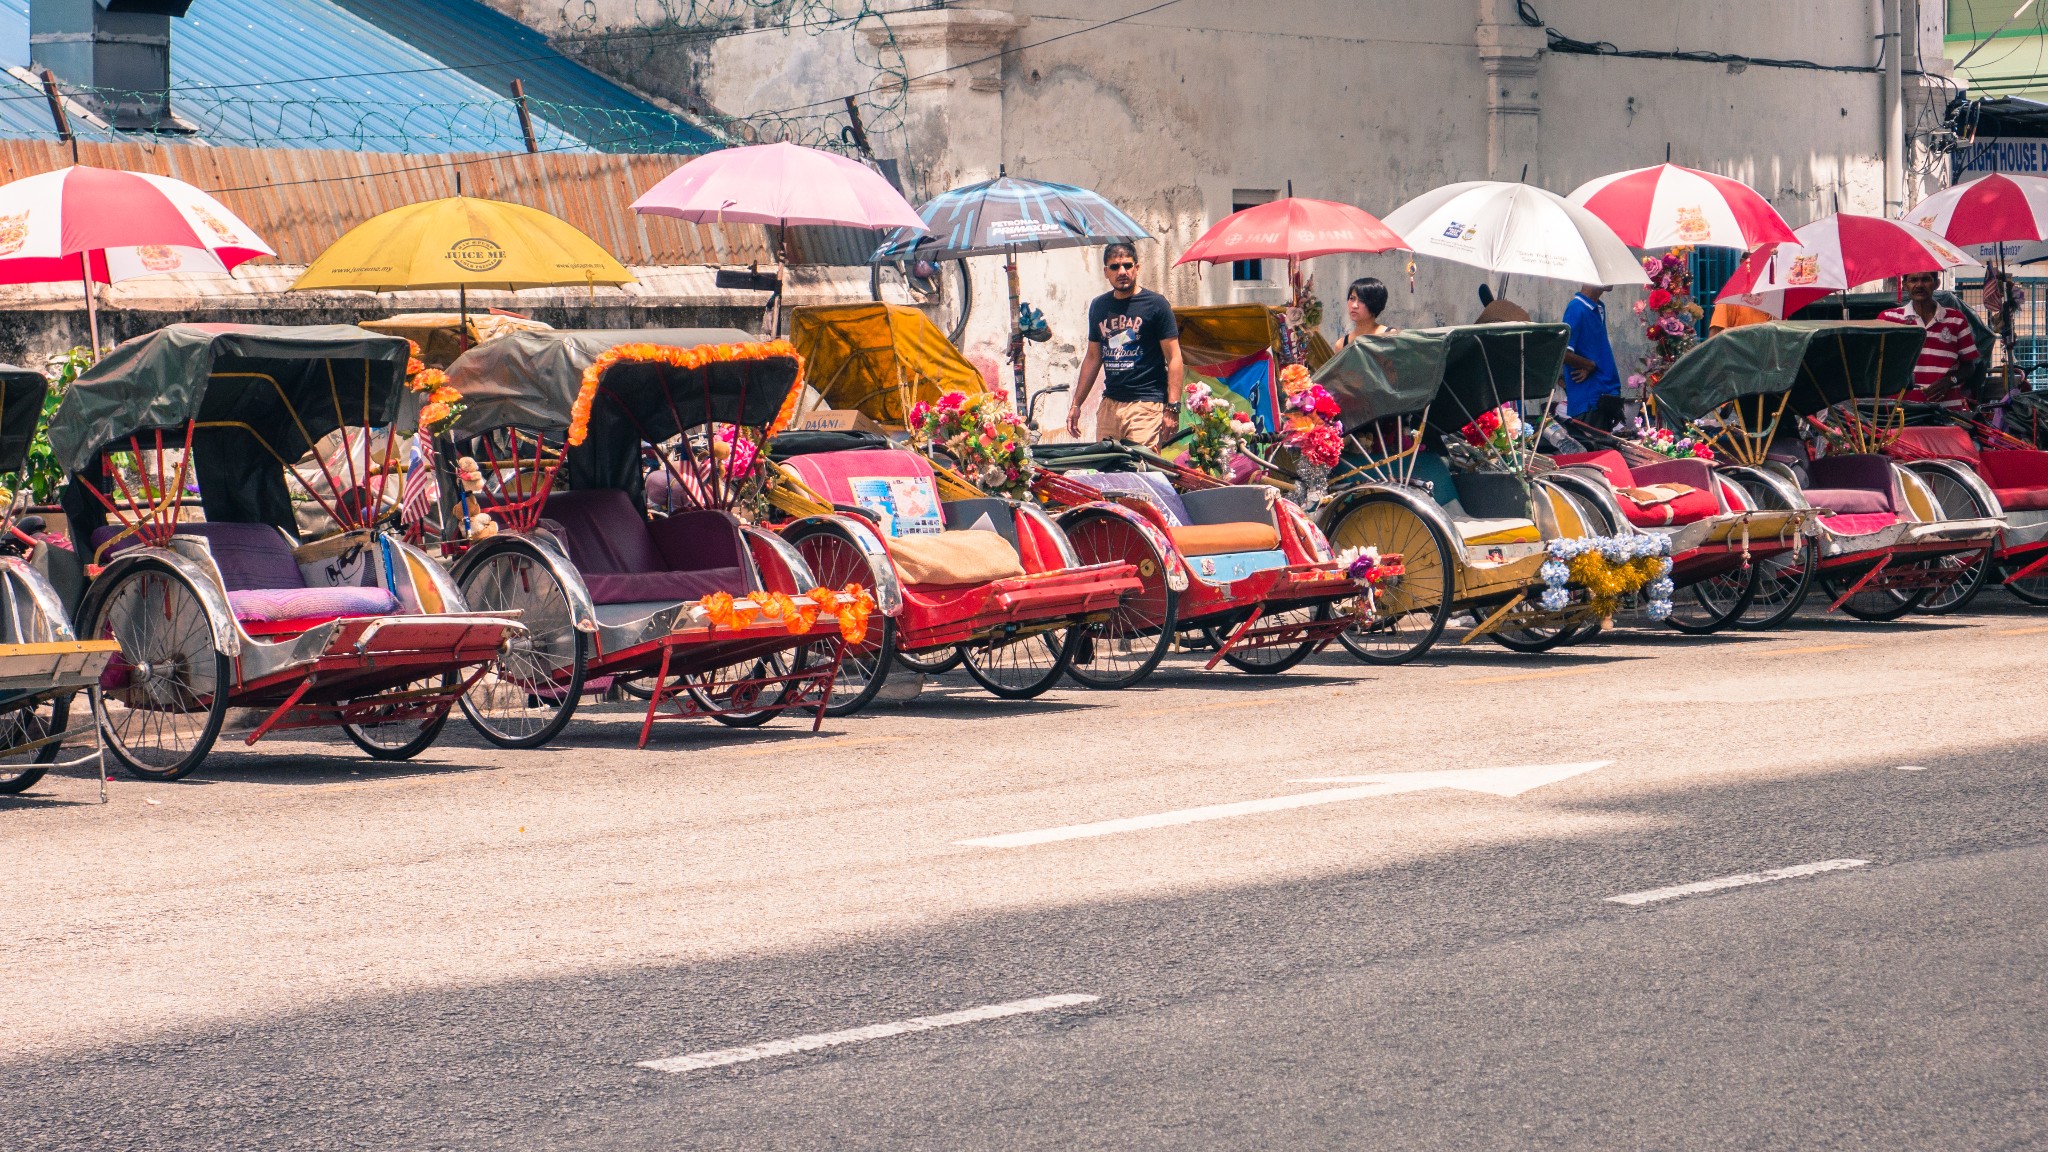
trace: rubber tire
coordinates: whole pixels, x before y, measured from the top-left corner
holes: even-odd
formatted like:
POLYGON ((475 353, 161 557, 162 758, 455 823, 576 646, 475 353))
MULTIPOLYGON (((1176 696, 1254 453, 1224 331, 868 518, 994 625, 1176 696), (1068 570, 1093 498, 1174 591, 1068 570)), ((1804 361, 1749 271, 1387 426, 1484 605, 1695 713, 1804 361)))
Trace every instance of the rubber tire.
MULTIPOLYGON (((550 742, 564 730, 578 709, 587 675, 587 668, 592 642, 588 634, 574 627, 572 621, 570 628, 572 634, 571 677, 564 690, 564 702, 555 715, 534 732, 521 736, 510 736, 492 731, 480 718, 467 692, 458 704, 471 725, 486 742, 500 748, 515 750, 537 749, 550 742)), ((537 548, 516 539, 492 548, 483 558, 464 567, 461 587, 465 600, 473 610, 487 611, 509 606, 483 604, 472 594, 471 578, 496 556, 511 553, 525 556, 561 588, 537 548)), ((562 588, 564 604, 568 604, 566 588, 562 588)), ((472 692, 484 683, 480 677, 472 692)))
MULTIPOLYGON (((1930 590, 1921 587, 1897 602, 1897 606, 1874 611, 1852 606, 1854 598, 1842 604, 1840 610, 1856 619, 1868 622, 1888 622, 1896 620, 1916 610, 1930 590)), ((1840 596, 1854 582, 1842 583, 1824 575, 1819 578, 1823 593, 1832 601, 1840 596)))
MULTIPOLYGON (((47 767, 61 752, 61 742, 47 745, 37 750, 29 766, 11 776, 0 778, 0 795, 15 795, 26 791, 40 781, 47 773, 47 767)), ((65 696, 51 699, 51 717, 47 722, 40 719, 40 704, 20 711, 31 712, 43 729, 40 735, 30 736, 35 739, 66 728, 71 697, 65 696)))
MULTIPOLYGON (((206 720, 191 752, 175 764, 164 768, 141 764, 130 758, 116 736, 106 710, 103 692, 94 692, 95 723, 100 724, 107 752, 133 777, 154 782, 172 782, 190 775, 211 751, 224 724, 231 690, 215 692, 206 720)), ((174 581, 185 588, 195 607, 200 607, 197 595, 186 580, 168 565, 156 560, 143 560, 121 576, 119 582, 92 602, 93 616, 80 635, 99 638, 104 627, 100 615, 122 585, 131 579, 146 573, 155 573, 174 581)), ((216 649, 211 653, 215 662, 214 674, 216 686, 230 686, 234 683, 232 661, 216 649)))
MULTIPOLYGON (((748 729, 763 726, 778 716, 782 710, 780 704, 789 698, 794 685, 785 685, 783 690, 775 696, 775 704, 756 711, 728 715, 710 714, 709 718, 722 725, 738 729, 748 729)), ((807 645, 788 650, 789 661, 775 674, 795 674, 807 667, 811 647, 807 645)), ((700 688, 690 687, 685 690, 700 708, 713 706, 707 694, 700 688)), ((753 663, 762 663, 774 660, 784 653, 775 653, 761 658, 753 663)))
MULTIPOLYGON (((1245 659, 1234 650, 1223 655, 1222 660, 1240 671, 1254 675, 1277 675, 1293 668, 1309 656, 1319 645, 1314 641, 1305 641, 1295 646, 1284 655, 1271 662, 1258 662, 1245 659)), ((1334 610, 1329 602, 1321 602, 1310 607, 1312 621, 1325 621, 1331 618, 1334 610)), ((1219 649, 1237 625, 1233 624, 1227 628, 1211 627, 1207 629, 1210 638, 1219 649)), ((1282 609, 1290 613, 1301 608, 1282 609)))
MULTIPOLYGON (((1967 607, 1985 587, 1993 570, 2000 566, 1988 548, 1962 570, 1958 580, 1945 589, 1930 589, 1914 610, 1922 614, 1943 615, 1955 613, 1967 607), (1937 597, 1940 592, 1951 592, 1950 598, 1937 597)), ((1969 519, 1990 516, 1989 511, 1974 494, 1942 473, 1930 471, 1917 474, 1929 485, 1945 516, 1955 519, 1969 519), (1951 502, 1970 504, 1968 510, 1958 511, 1951 502)))
MULTIPOLYGON (((856 583, 873 594, 874 577, 865 554, 846 537, 828 527, 821 526, 789 541, 798 551, 821 585, 838 588, 849 582, 856 583)), ((890 668, 898 662, 896 620, 877 611, 869 618, 869 633, 872 637, 879 620, 882 638, 876 643, 873 673, 860 692, 840 699, 836 689, 833 702, 826 706, 825 715, 836 718, 853 715, 871 703, 886 682, 890 668)), ((815 647, 822 659, 827 646, 821 645, 815 647)))
MULTIPOLYGON (((1382 538, 1392 541, 1391 528, 1354 526, 1349 537, 1372 536, 1368 539, 1347 538, 1346 527, 1360 511, 1372 509, 1362 520, 1381 515, 1393 515, 1395 524, 1411 520, 1423 530, 1434 549, 1436 567, 1442 587, 1436 609, 1427 627, 1402 649, 1368 649, 1350 628, 1339 635, 1340 644, 1358 660, 1370 664, 1391 666, 1410 662, 1428 651, 1439 640, 1453 612, 1455 577, 1453 573, 1451 543, 1440 527, 1391 494, 1374 493, 1352 505, 1327 533, 1333 548, 1341 549, 1369 544, 1378 547, 1382 538)), ((1382 548, 1389 552, 1401 552, 1405 566, 1410 560, 1410 548, 1382 548)), ((1421 544, 1411 531, 1402 535, 1408 543, 1421 544)))
MULTIPOLYGON (((1761 567, 1751 563, 1747 568, 1748 578, 1732 607, 1721 614, 1703 622, 1682 620, 1674 606, 1673 614, 1663 622, 1681 633, 1691 635, 1707 635, 1726 629, 1739 621, 1755 599, 1761 580, 1761 567)), ((1699 600, 1698 589, 1706 581, 1699 581, 1676 590, 1675 597, 1691 595, 1694 600, 1699 600)))
MULTIPOLYGON (((399 762, 413 759, 433 744, 445 726, 453 709, 452 705, 425 726, 415 738, 402 745, 390 746, 376 744, 362 734, 358 725, 346 724, 341 726, 345 735, 372 759, 388 762, 399 762)), ((453 673, 444 675, 444 684, 452 687, 454 677, 453 673)))
POLYGON ((1068 671, 1070 657, 1079 632, 1070 627, 1051 633, 1039 633, 1017 643, 1033 643, 1048 635, 1059 635, 1060 642, 1051 665, 1041 677, 1027 684, 1019 685, 1000 684, 992 679, 975 660, 972 646, 964 646, 964 664, 970 676, 982 687, 999 698, 1014 700, 1034 699, 1052 688, 1068 671))
MULTIPOLYGON (((2034 585, 2034 590, 2023 590, 2021 585, 2001 582, 2001 587, 2025 603, 2037 606, 2048 606, 2048 576, 2037 574, 2027 578, 2026 584, 2034 585)), ((2007 564, 2002 567, 2001 574, 2002 581, 2025 566, 2024 564, 2007 564)))
POLYGON ((895 655, 896 662, 905 669, 921 675, 932 676, 940 675, 959 667, 965 655, 960 647, 956 646, 945 650, 945 656, 929 663, 921 663, 926 658, 921 654, 914 654, 898 651, 895 655))
MULTIPOLYGON (((1166 583, 1167 561, 1136 526, 1120 517, 1104 513, 1076 517, 1065 530, 1083 565, 1120 562, 1136 564, 1143 587, 1138 595, 1158 604, 1158 608, 1133 621, 1132 632, 1152 632, 1153 648, 1120 674, 1108 674, 1073 661, 1085 642, 1103 642, 1099 635, 1070 644, 1068 674, 1078 685, 1095 690, 1116 690, 1136 685, 1154 672, 1172 646, 1179 619, 1179 594, 1166 583), (1142 573, 1148 563, 1154 571, 1149 578, 1142 573)), ((1114 625, 1128 613, 1135 613, 1131 597, 1125 597, 1103 625, 1090 625, 1091 630, 1114 625)))

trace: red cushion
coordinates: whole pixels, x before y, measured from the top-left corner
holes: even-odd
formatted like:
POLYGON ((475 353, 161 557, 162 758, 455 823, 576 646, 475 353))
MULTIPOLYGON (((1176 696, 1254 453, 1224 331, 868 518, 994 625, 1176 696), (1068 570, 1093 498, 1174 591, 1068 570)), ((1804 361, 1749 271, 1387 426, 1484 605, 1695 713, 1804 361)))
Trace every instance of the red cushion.
POLYGON ((1983 452, 1979 459, 1981 472, 1994 488, 2027 488, 2048 487, 2048 452, 2032 450, 1997 450, 1983 452))
POLYGON ((1978 458, 1978 448, 1967 429, 1949 425, 1945 426, 1919 426, 1902 429, 1898 435, 1896 444, 1904 450, 1894 453, 1904 458, 1945 458, 1976 462, 1978 458))
POLYGON ((1604 449, 1597 451, 1558 455, 1553 458, 1559 466, 1581 465, 1595 468, 1604 474, 1610 483, 1618 487, 1632 487, 1638 486, 1625 459, 1617 450, 1604 449))
POLYGON ((2041 488, 1996 488, 1994 492, 2002 509, 2006 511, 2037 511, 2048 510, 2048 487, 2041 488))
POLYGON ((1720 504, 1710 492, 1696 489, 1677 496, 1674 500, 1658 504, 1642 505, 1617 492, 1617 498, 1624 513, 1632 524, 1641 527, 1655 527, 1692 523, 1720 514, 1720 504))

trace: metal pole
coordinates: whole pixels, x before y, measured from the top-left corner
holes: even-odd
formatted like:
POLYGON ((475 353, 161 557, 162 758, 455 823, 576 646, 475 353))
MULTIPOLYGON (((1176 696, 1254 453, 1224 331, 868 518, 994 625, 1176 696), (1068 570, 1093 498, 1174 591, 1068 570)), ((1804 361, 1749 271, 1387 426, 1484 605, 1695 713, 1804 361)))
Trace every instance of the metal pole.
POLYGON ((78 162, 78 150, 76 138, 68 122, 68 116, 54 74, 48 69, 44 69, 41 74, 44 91, 60 140, 70 146, 74 163, 78 162))
POLYGON ((523 88, 523 82, 516 78, 511 81, 511 91, 514 98, 527 152, 531 154, 537 154, 539 150, 526 95, 523 88))
POLYGON ((97 326, 95 292, 90 266, 90 252, 80 251, 82 281, 88 315, 89 333, 94 357, 96 360, 102 350, 97 326))
POLYGON ((1889 218, 1902 214, 1905 208, 1903 77, 1904 33, 1903 0, 1885 0, 1885 40, 1883 49, 1885 58, 1884 159, 1884 215, 1889 218))
POLYGON ((1020 323, 1021 295, 1019 277, 1014 250, 1006 258, 1005 270, 1009 297, 1009 316, 1011 321, 1010 354, 1017 411, 1023 413, 1027 406, 1024 338, 1020 323))

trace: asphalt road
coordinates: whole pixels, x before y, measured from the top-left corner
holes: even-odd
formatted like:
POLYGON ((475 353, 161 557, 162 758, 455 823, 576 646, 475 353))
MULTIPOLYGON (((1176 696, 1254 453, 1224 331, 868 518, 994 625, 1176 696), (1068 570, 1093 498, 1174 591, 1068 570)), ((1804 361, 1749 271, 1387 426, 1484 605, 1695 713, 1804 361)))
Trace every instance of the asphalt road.
POLYGON ((1000 703, 947 676, 915 703, 806 732, 669 726, 644 753, 622 708, 577 723, 557 750, 489 752, 459 729, 411 766, 375 767, 344 744, 300 743, 226 755, 181 786, 115 780, 107 807, 81 775, 0 802, 7 978, 0 986, 0 1146, 8 1149, 669 1148, 2030 1148, 2048 1145, 2041 1052, 2048 1037, 2043 662, 2048 614, 1992 598, 1970 615, 1875 625, 1814 617, 1780 633, 1701 638, 1632 629, 1540 658, 1479 646, 1389 670, 1323 657, 1275 680, 1208 672, 1181 656, 1143 689, 1000 703), (1609 898, 1742 874, 1846 860, 1825 871, 1625 905, 1609 898), (1050 997, 1073 1003, 878 1036, 871 1027, 1050 997), (740 1053, 717 1066, 666 1072, 647 1063, 819 1035, 830 1039, 740 1053))

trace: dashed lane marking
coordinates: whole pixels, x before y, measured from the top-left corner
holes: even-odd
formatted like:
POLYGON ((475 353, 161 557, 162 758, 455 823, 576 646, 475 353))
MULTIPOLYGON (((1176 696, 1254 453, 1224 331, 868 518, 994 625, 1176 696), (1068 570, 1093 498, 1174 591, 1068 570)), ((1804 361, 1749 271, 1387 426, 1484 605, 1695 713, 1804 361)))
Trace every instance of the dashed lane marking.
POLYGON ((908 1034, 1093 1003, 1100 999, 1095 995, 1063 994, 983 1006, 964 1010, 833 1032, 805 1035, 788 1039, 640 1062, 637 1066, 663 1072, 680 1073, 731 1065, 908 1034))
POLYGON ((1607 901, 1632 906, 1637 906, 1730 888, 1814 875, 1826 872, 1867 866, 1871 861, 1859 859, 1834 859, 1760 872, 1747 873, 1609 897, 1607 901))

